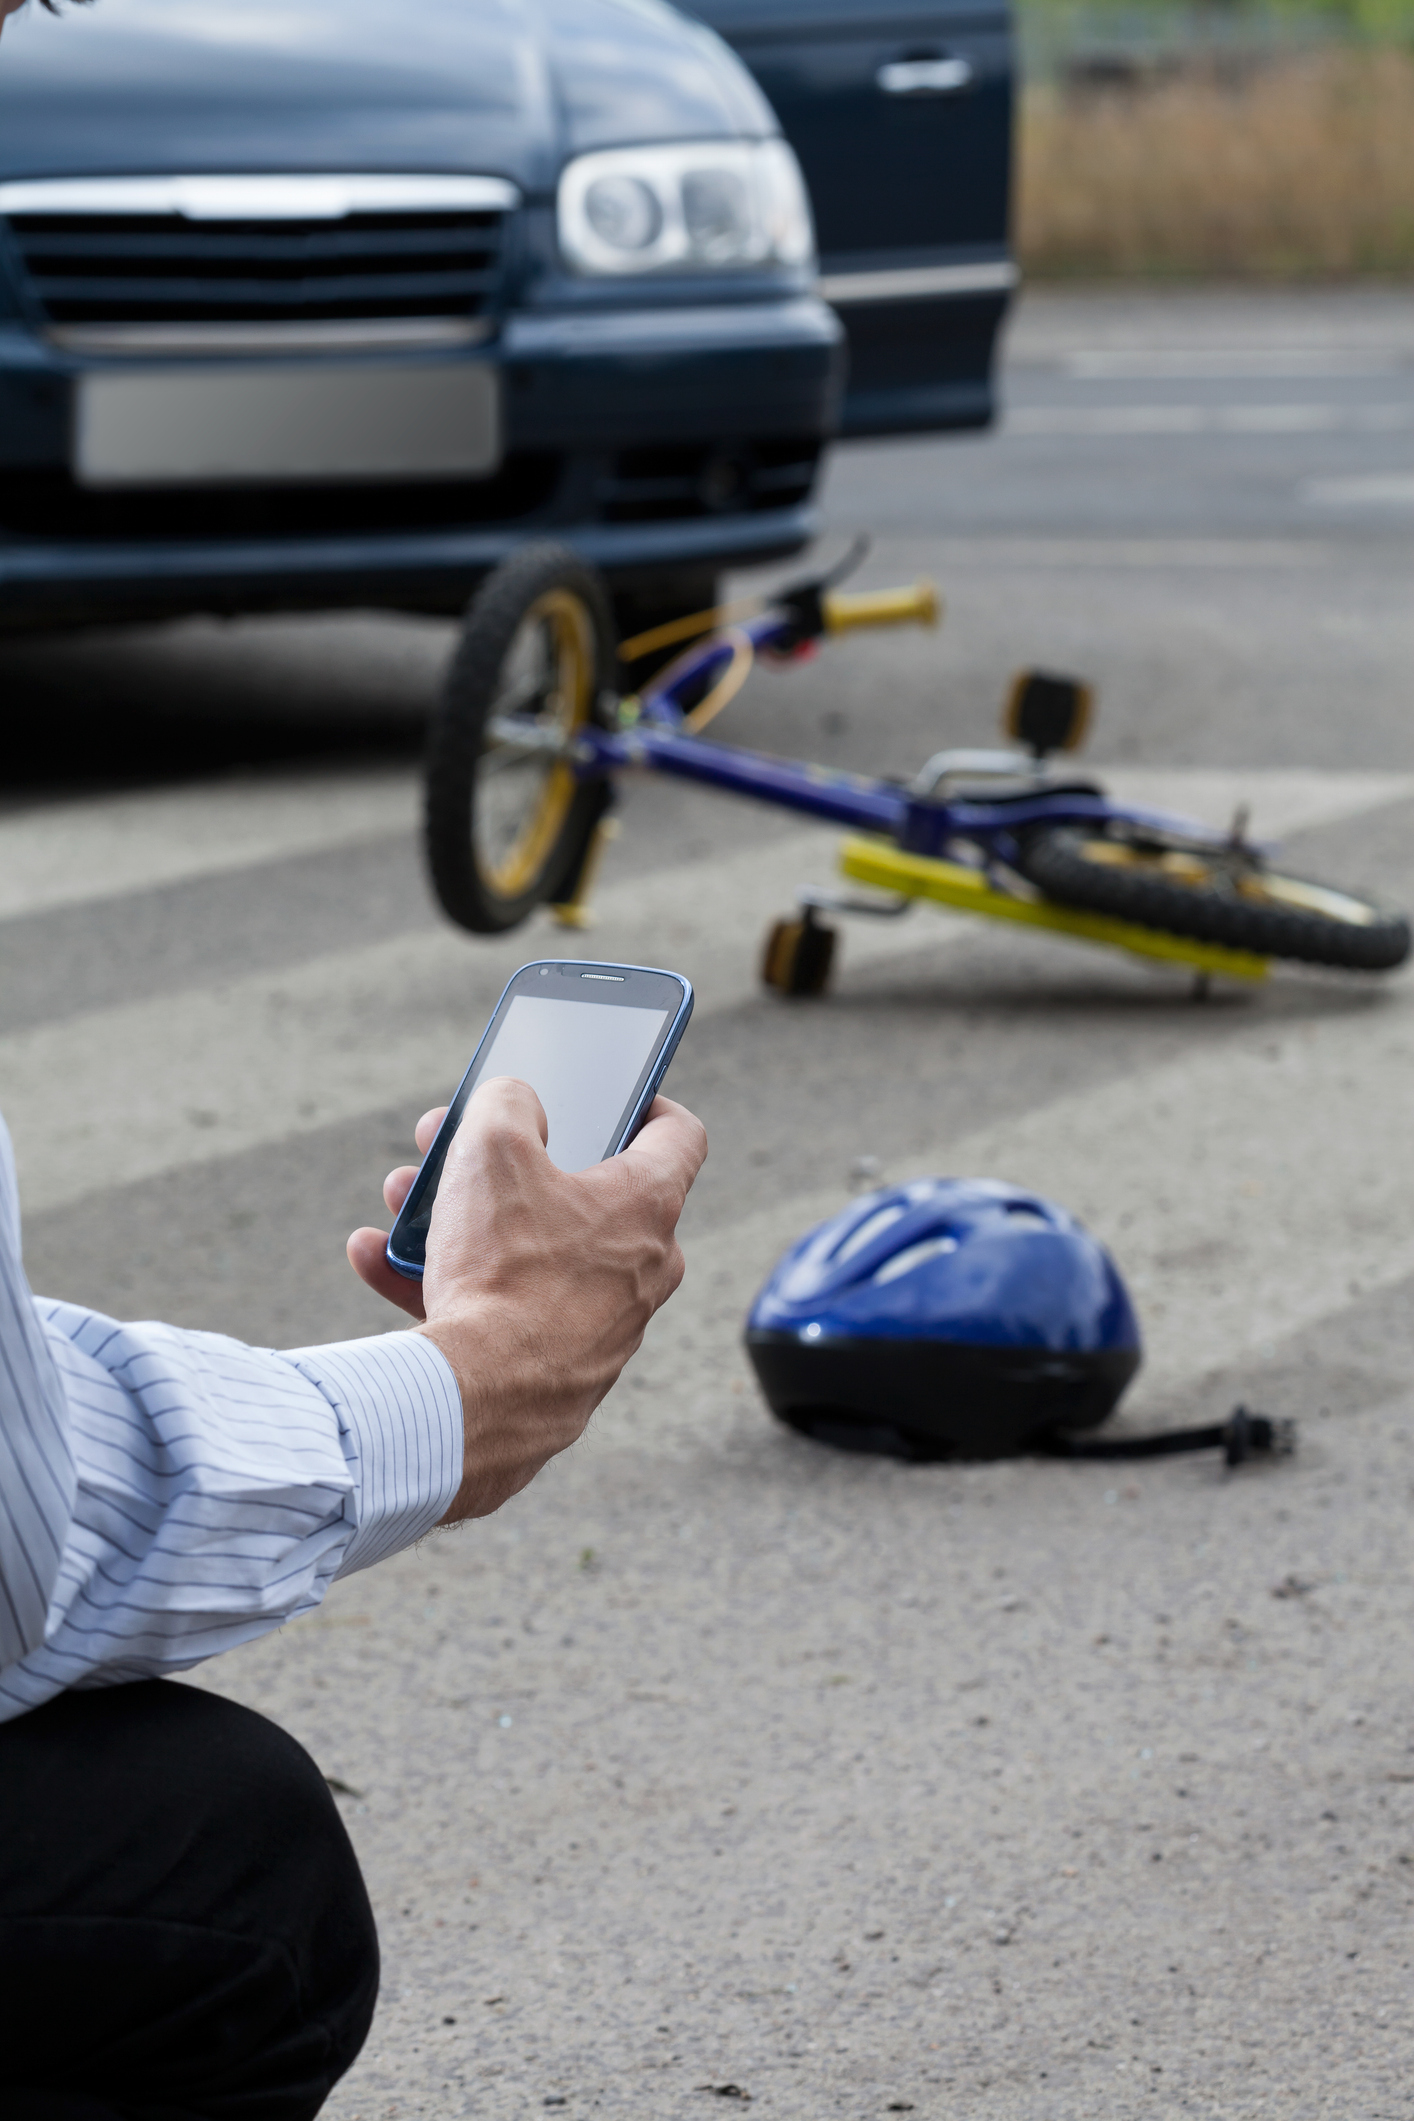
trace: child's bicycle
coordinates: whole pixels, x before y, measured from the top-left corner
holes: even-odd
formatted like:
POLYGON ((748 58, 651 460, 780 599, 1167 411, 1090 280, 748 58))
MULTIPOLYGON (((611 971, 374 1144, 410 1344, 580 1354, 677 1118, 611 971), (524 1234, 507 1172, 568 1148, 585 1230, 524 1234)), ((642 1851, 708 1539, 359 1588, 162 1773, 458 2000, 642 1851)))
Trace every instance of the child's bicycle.
POLYGON ((600 578, 567 548, 539 543, 524 548, 490 576, 472 605, 431 738, 426 809, 430 869, 440 903, 458 924, 481 934, 511 930, 546 903, 569 925, 581 925, 618 772, 632 767, 676 776, 849 827, 839 858, 843 875, 884 895, 865 900, 822 890, 803 893, 798 913, 770 930, 761 971, 768 985, 788 995, 823 991, 835 944, 821 911, 899 916, 919 899, 1048 929, 1213 975, 1260 980, 1274 958, 1375 973, 1399 966, 1411 949, 1408 920, 1361 897, 1281 871, 1246 833, 1244 812, 1226 829, 1112 800, 1096 782, 1050 764, 1083 739, 1092 706, 1089 689, 1074 680, 1032 672, 1015 679, 1002 718, 1012 749, 938 751, 909 783, 858 776, 705 740, 702 730, 740 690, 758 657, 781 662, 823 637, 866 626, 938 622, 941 607, 930 584, 870 594, 841 594, 835 575, 803 582, 759 605, 703 612, 617 645, 600 578), (635 692, 623 692, 619 673, 690 642, 635 692))

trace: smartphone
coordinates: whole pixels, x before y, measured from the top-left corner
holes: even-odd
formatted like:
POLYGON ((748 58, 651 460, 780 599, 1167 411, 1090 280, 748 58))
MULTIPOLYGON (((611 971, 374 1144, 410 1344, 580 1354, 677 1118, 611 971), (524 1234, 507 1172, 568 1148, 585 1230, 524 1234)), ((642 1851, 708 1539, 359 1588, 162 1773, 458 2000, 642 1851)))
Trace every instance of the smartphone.
POLYGON ((647 1115, 693 1010, 693 991, 686 977, 654 968, 573 961, 531 963, 515 973, 502 994, 387 1241, 387 1260, 403 1276, 421 1279, 432 1209, 447 1151, 472 1092, 485 1077, 510 1076, 527 1082, 538 1094, 548 1121, 548 1156, 559 1168, 574 1173, 616 1154, 632 1141, 647 1115))

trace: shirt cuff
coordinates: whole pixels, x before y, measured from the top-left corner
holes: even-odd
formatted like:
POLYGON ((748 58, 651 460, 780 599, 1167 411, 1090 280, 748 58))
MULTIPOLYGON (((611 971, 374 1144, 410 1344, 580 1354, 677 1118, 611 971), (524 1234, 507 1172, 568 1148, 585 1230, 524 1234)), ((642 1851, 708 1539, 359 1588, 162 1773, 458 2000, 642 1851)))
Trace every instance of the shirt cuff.
POLYGON ((463 1473, 463 1420, 459 1388, 448 1362, 431 1340, 418 1332, 404 1332, 291 1351, 284 1357, 323 1394, 336 1413, 354 1484, 352 1501, 356 1530, 337 1572, 341 1578, 382 1560, 424 1536, 445 1515, 461 1484, 463 1473))

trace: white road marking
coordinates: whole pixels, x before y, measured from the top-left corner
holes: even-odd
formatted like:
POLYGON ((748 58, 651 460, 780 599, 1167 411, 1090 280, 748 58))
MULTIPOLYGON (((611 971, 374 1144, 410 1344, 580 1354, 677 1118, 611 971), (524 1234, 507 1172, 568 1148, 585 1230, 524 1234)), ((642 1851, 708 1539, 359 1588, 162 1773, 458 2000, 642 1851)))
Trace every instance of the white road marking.
MULTIPOLYGON (((832 880, 837 832, 808 826, 723 860, 712 858, 609 884, 598 899, 598 926, 571 937, 543 918, 507 938, 474 939, 446 929, 421 930, 371 946, 322 955, 311 962, 44 1024, 0 1038, 0 1100, 16 1142, 26 1213, 292 1137, 412 1098, 444 1095, 454 1084, 505 981, 519 964, 542 955, 669 964, 692 977, 703 1012, 743 1006, 756 994, 760 941, 772 916, 792 911, 799 884, 832 880)), ((1186 792, 1202 792, 1208 813, 1222 820, 1243 800, 1253 799, 1259 830, 1349 815, 1411 793, 1410 775, 1165 775, 1126 776, 1151 799, 1179 806, 1186 792)), ((845 969, 912 955, 977 931, 967 917, 924 906, 897 922, 851 921, 842 940, 845 969)))
POLYGON ((1362 355, 1346 349, 1313 347, 1235 347, 1144 349, 1080 349, 1064 357, 1063 367, 1078 379, 1131 379, 1153 381, 1308 378, 1334 379, 1398 376, 1406 367, 1394 351, 1362 355))
MULTIPOLYGON (((97 901, 417 830, 420 807, 419 779, 414 773, 327 774, 234 779, 209 787, 182 787, 39 807, 0 817, 0 921, 22 918, 54 908, 97 901)), ((949 565, 1206 565, 1227 569, 1235 560, 1227 545, 1088 546, 1057 540, 1038 549, 995 542, 961 548, 949 565)), ((1105 769, 1107 781, 1138 799, 1213 812, 1205 774, 1142 775, 1144 787, 1172 781, 1173 796, 1140 795, 1133 776, 1105 769)), ((1259 777, 1265 791, 1301 781, 1345 785, 1345 807, 1333 812, 1319 802, 1315 817, 1347 814, 1402 795, 1403 784, 1383 799, 1373 794, 1378 775, 1319 776, 1266 773, 1259 777)), ((1298 545, 1248 555, 1252 564, 1303 564, 1321 557, 1314 548, 1298 545)), ((1292 830, 1306 821, 1304 813, 1285 823, 1263 822, 1262 830, 1292 830)))
MULTIPOLYGON (((325 954, 309 963, 44 1024, 0 1039, 0 1100, 15 1141, 27 1214, 116 1186, 302 1134, 413 1097, 446 1095, 454 1085, 506 980, 519 965, 540 956, 670 964, 688 972, 704 1010, 734 1006, 754 995, 761 937, 772 914, 791 912, 799 883, 830 879, 838 833, 811 827, 724 861, 711 859, 610 886, 599 896, 595 929, 570 936, 542 916, 510 937, 481 940, 447 929, 422 930, 364 948, 325 954)), ((915 950, 966 923, 926 908, 902 922, 861 923, 847 946, 854 964, 915 950)))
POLYGON ((1248 830, 1251 837, 1279 841, 1298 831, 1377 810, 1390 804, 1414 798, 1414 773, 1280 769, 1248 774, 1228 769, 1152 769, 1122 765, 1097 769, 1100 782, 1116 799, 1147 807, 1169 809, 1215 823, 1229 822, 1238 806, 1247 804, 1251 812, 1248 830))
POLYGON ((1080 437, 1219 434, 1272 434, 1389 432, 1414 427, 1414 403, 1396 402, 1368 404, 1294 403, 1213 405, 1183 403, 1095 406, 1021 406, 1009 408, 1003 417, 1003 431, 1019 435, 1080 437))
POLYGON ((413 773, 324 774, 237 779, 202 787, 181 787, 44 806, 0 818, 0 921, 312 853, 414 829, 419 812, 418 779, 413 773))
POLYGON ((1414 472, 1406 472, 1314 479, 1304 482, 1300 490, 1302 500, 1316 506, 1346 508, 1414 508, 1414 472))
POLYGON ((1313 538, 1281 539, 1041 537, 978 537, 933 539, 928 548, 933 565, 949 573, 973 570, 991 575, 1000 570, 1079 569, 1172 571, 1176 569, 1223 572, 1330 568, 1335 549, 1313 538))

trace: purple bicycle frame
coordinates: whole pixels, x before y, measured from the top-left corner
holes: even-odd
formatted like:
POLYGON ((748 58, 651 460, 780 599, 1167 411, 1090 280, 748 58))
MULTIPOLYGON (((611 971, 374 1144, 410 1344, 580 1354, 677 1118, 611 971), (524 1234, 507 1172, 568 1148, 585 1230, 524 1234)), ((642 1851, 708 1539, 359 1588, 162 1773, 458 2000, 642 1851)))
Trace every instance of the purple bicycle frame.
POLYGON ((712 636, 643 689, 635 722, 616 731, 590 726, 577 734, 571 753, 572 768, 581 780, 609 779, 618 769, 637 768, 682 778, 865 832, 886 836, 908 852, 939 858, 958 840, 1005 859, 1010 841, 1033 826, 1122 821, 1201 845, 1222 846, 1225 833, 1187 818, 1111 801, 1102 791, 1081 781, 990 800, 947 800, 911 791, 907 786, 705 740, 689 731, 678 695, 709 677, 736 653, 731 634, 746 634, 754 651, 793 647, 798 640, 797 621, 780 611, 764 614, 712 636))

